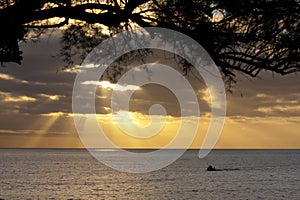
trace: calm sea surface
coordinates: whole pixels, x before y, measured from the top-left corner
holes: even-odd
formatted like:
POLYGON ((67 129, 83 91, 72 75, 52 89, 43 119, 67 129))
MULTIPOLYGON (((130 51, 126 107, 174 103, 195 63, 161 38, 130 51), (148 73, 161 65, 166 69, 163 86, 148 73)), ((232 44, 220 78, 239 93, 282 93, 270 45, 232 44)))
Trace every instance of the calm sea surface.
MULTIPOLYGON (((214 150, 205 158, 200 160, 197 156, 198 150, 188 150, 179 160, 167 167, 154 172, 142 174, 132 174, 119 172, 108 167, 94 159, 86 150, 38 149, 0 149, 0 199, 127 199, 291 199, 300 200, 300 150, 214 150), (224 171, 207 172, 206 168, 211 164, 224 171), (239 168, 239 170, 229 170, 234 168, 239 168)), ((100 153, 109 154, 113 157, 117 155, 117 151, 100 153)))

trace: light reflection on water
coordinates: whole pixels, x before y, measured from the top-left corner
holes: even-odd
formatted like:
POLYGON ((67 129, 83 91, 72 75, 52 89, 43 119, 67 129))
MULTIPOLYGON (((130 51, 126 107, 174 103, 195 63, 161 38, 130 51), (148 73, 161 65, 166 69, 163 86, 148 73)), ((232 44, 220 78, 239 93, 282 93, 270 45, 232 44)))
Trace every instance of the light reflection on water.
MULTIPOLYGON (((142 174, 132 174, 115 171, 95 160, 86 150, 64 149, 0 149, 0 167, 1 171, 0 178, 0 198, 9 199, 23 199, 27 198, 38 199, 50 198, 59 199, 165 199, 181 198, 190 199, 255 199, 259 198, 268 199, 300 199, 299 187, 300 183, 300 150, 215 150, 204 159, 200 160, 197 156, 198 150, 189 150, 177 161, 168 167, 154 172, 142 174), (229 169, 238 168, 241 170, 207 172, 206 167, 211 164, 220 169, 229 169)), ((118 151, 103 151, 98 151, 113 158, 117 156, 118 151)), ((126 162, 125 158, 119 163, 126 162)))

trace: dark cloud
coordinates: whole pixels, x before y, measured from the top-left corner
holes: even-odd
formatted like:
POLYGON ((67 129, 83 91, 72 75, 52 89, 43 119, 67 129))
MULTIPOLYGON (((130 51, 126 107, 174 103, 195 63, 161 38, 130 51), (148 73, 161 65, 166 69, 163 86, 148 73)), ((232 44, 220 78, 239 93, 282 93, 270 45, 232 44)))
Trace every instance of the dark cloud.
POLYGON ((0 130, 0 135, 3 136, 34 136, 51 137, 62 137, 71 136, 73 135, 69 132, 50 131, 47 131, 47 133, 40 133, 40 131, 36 130, 0 130))
POLYGON ((2 111, 23 113, 34 114, 42 114, 52 112, 71 112, 71 102, 73 82, 76 74, 66 73, 62 72, 62 63, 59 57, 52 57, 58 53, 59 49, 58 39, 59 35, 53 35, 49 38, 46 36, 41 38, 40 42, 35 43, 29 42, 25 44, 21 44, 21 47, 24 53, 24 59, 21 66, 18 66, 14 64, 7 64, 7 67, 0 69, 0 73, 8 75, 16 79, 10 80, 0 79, 0 92, 6 92, 11 93, 14 97, 25 96, 36 99, 35 101, 1 102, 0 105, 2 111), (61 97, 57 100, 52 100, 40 94, 45 94, 50 96, 57 95, 61 97))
POLYGON ((240 76, 238 82, 235 86, 233 94, 228 94, 228 111, 227 116, 240 116, 240 115, 253 117, 260 116, 268 117, 269 116, 280 116, 284 117, 293 116, 300 116, 300 112, 296 109, 294 109, 291 107, 297 108, 297 106, 300 106, 300 80, 297 74, 293 74, 285 76, 273 75, 265 72, 261 74, 260 78, 247 79, 240 76), (291 109, 272 109, 276 106, 283 107, 290 107, 291 109), (273 112, 263 112, 262 108, 268 108, 273 110, 273 112))
MULTIPOLYGON (((63 65, 62 61, 58 58, 53 56, 59 52, 59 35, 54 35, 50 38, 46 37, 42 38, 40 42, 34 43, 29 42, 21 45, 24 52, 24 60, 21 66, 13 64, 8 64, 6 68, 1 68, 0 73, 8 75, 10 77, 0 77, 0 108, 1 130, 34 130, 28 127, 40 120, 44 124, 51 118, 41 114, 62 112, 60 113, 72 113, 72 94, 73 84, 76 74, 74 73, 66 73, 61 70, 63 65), (56 100, 53 96, 57 96, 56 100)), ((254 117, 265 117, 276 116, 283 117, 300 116, 300 80, 296 73, 284 77, 263 72, 260 78, 248 79, 241 76, 237 76, 238 82, 233 89, 233 94, 227 94, 228 105, 227 110, 227 115, 233 117, 237 116, 254 117)), ((167 89, 157 85, 148 85, 139 90, 134 93, 130 106, 131 111, 148 114, 150 107, 154 104, 159 104, 163 105, 169 115, 180 116, 180 108, 176 97, 167 89)), ((205 85, 202 80, 190 75, 186 78, 188 78, 198 95, 199 106, 202 114, 210 111, 205 91, 205 85)), ((101 88, 97 89, 96 110, 98 114, 106 114, 110 113, 110 101, 111 91, 101 88)), ((72 124, 72 119, 61 117, 52 126, 52 130, 48 130, 54 134, 58 129, 60 133, 69 131, 64 127, 66 122, 72 124)), ((178 86, 178 90, 184 95, 186 91, 178 86)), ((157 57, 148 60, 149 62, 158 61, 157 57)), ((162 62, 170 63, 170 60, 162 62)))

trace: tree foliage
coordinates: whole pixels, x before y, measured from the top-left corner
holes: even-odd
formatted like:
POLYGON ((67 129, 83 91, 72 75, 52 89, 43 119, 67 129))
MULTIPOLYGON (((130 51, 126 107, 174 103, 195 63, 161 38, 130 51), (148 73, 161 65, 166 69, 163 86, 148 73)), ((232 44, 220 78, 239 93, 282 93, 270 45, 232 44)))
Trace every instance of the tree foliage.
POLYGON ((295 72, 300 71, 299 61, 300 41, 299 35, 300 19, 300 0, 162 0, 2 0, 0 4, 0 25, 2 30, 0 34, 0 63, 9 62, 22 63, 22 54, 18 45, 20 41, 37 39, 46 30, 56 28, 63 30, 63 35, 61 41, 62 46, 60 54, 68 66, 73 64, 73 55, 79 55, 82 59, 87 52, 104 39, 120 31, 137 27, 164 27, 179 31, 190 36, 205 48, 226 77, 234 78, 235 74, 239 71, 251 76, 257 76, 262 69, 284 75, 295 72))

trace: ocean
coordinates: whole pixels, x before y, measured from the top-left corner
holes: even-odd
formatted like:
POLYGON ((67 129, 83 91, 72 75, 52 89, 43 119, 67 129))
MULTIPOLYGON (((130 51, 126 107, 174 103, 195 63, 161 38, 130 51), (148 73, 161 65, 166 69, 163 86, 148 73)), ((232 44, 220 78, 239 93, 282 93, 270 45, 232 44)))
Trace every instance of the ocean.
MULTIPOLYGON (((213 150, 205 159, 198 159, 198 150, 188 150, 182 157, 172 164, 162 169, 150 173, 134 174, 117 171, 97 161, 85 149, 0 149, 0 199, 215 199, 291 199, 300 200, 300 150, 213 150), (207 165, 212 165, 222 171, 206 171, 207 165)), ((117 155, 119 151, 104 151, 99 153, 113 156, 117 155)))

